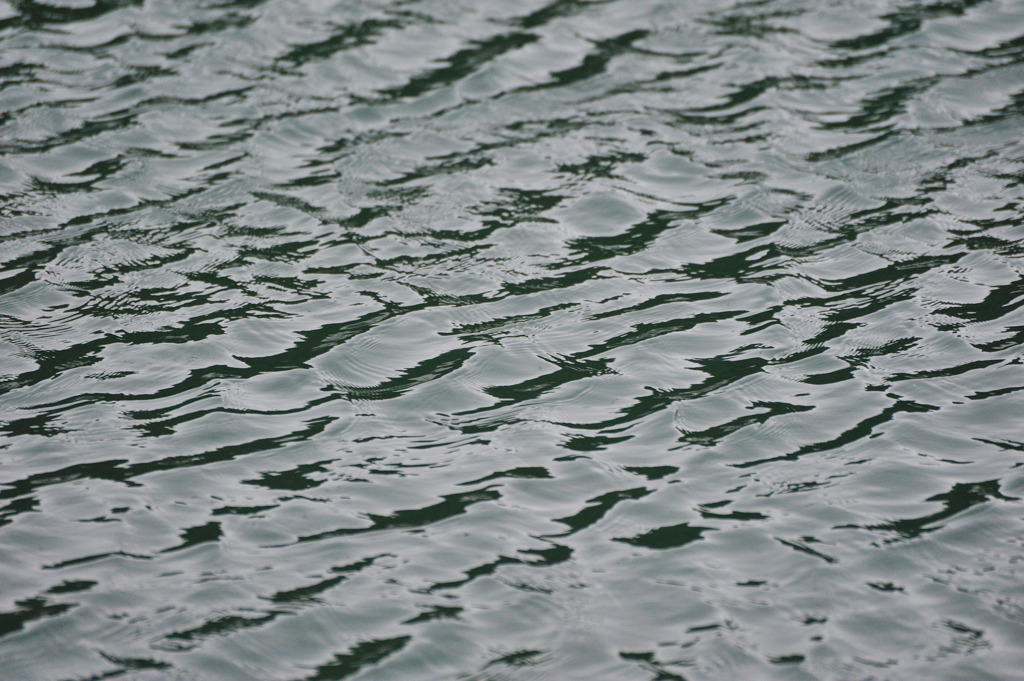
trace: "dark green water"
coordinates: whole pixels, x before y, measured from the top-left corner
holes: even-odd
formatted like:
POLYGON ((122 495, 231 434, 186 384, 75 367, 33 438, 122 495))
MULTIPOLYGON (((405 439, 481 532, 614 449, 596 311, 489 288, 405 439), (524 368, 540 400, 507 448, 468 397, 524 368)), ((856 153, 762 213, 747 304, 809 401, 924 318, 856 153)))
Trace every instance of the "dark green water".
POLYGON ((7 680, 639 680, 1017 680, 1024 659, 1024 2, 950 1, 384 0, 0 0, 0 678, 7 680))

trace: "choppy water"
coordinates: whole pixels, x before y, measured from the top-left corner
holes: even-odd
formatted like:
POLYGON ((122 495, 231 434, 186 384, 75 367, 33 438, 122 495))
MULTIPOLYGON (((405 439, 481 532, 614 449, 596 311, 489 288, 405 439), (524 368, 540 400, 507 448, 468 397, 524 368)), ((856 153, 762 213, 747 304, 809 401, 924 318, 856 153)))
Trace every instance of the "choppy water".
POLYGON ((0 0, 0 677, 7 679, 368 679, 437 680, 1018 679, 1024 650, 1024 2, 920 1, 415 0, 0 0))

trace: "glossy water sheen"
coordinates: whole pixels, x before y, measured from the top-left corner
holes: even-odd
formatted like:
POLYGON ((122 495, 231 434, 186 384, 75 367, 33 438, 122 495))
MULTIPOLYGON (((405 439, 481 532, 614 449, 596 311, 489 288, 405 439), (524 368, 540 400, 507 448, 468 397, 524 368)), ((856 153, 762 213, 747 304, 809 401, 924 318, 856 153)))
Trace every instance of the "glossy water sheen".
POLYGON ((1024 8, 1020 0, 693 1, 471 0, 0 0, 0 678, 15 680, 660 680, 1019 680, 1024 630, 1024 8))

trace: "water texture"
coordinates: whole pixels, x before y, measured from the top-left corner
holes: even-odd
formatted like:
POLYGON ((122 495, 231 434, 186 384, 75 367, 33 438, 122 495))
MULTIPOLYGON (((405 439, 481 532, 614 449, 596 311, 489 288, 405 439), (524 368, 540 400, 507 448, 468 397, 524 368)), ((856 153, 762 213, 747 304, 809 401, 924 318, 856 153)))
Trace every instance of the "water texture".
POLYGON ((0 678, 13 680, 708 680, 1019 680, 1024 644, 1024 3, 1019 0, 694 0, 344 0, 0 0, 0 678))

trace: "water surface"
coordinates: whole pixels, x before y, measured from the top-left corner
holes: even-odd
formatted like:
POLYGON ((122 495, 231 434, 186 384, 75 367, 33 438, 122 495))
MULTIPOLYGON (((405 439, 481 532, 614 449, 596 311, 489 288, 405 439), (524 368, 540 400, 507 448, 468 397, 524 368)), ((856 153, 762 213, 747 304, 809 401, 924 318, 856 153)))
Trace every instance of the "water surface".
POLYGON ((440 680, 1017 679, 1024 649, 1024 4, 1017 0, 930 1, 406 0, 0 0, 0 677, 15 680, 440 680))

